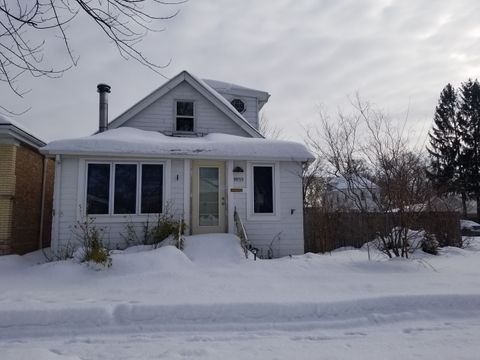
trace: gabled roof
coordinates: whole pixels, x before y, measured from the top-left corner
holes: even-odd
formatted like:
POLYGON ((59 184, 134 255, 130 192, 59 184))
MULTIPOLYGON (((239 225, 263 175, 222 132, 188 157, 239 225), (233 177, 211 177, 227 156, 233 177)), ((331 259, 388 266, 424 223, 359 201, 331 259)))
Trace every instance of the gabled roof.
POLYGON ((42 153, 52 155, 57 154, 94 156, 149 157, 216 159, 269 160, 300 161, 304 162, 313 160, 313 156, 303 144, 282 140, 274 140, 262 138, 252 138, 216 133, 211 133, 201 137, 171 137, 155 131, 148 131, 127 127, 122 127, 86 137, 53 141, 41 149, 42 153))
POLYGON ((0 138, 7 138, 14 139, 21 142, 29 145, 35 148, 43 147, 46 143, 39 138, 33 135, 31 131, 19 123, 5 116, 0 114, 0 138))
POLYGON ((328 185, 334 190, 338 190, 361 189, 377 189, 378 187, 377 185, 366 178, 361 176, 356 176, 354 175, 347 180, 345 177, 341 176, 333 177, 328 180, 328 185))
POLYGON ((111 129, 117 128, 123 124, 144 109, 159 99, 164 95, 184 81, 191 85, 193 88, 199 92, 236 124, 253 137, 263 137, 230 103, 207 83, 184 70, 128 109, 107 125, 111 129))
POLYGON ((218 92, 232 95, 245 96, 252 96, 258 98, 259 110, 267 102, 270 96, 268 92, 250 88, 243 86, 231 83, 216 80, 206 79, 202 80, 218 92))

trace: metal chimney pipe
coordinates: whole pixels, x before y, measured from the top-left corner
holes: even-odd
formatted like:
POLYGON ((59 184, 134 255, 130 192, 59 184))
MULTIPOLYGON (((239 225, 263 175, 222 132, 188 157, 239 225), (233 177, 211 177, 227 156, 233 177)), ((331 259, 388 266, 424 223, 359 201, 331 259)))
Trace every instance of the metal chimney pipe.
POLYGON ((106 131, 108 128, 108 94, 111 88, 108 84, 97 84, 97 91, 99 94, 99 133, 106 131))

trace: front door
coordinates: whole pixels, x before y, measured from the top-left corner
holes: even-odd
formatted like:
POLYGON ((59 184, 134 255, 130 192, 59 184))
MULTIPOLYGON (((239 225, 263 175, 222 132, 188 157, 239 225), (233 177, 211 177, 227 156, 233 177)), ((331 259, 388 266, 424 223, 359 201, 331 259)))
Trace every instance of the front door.
POLYGON ((226 228, 225 197, 225 163, 217 161, 194 161, 193 165, 192 188, 192 234, 213 233, 224 233, 226 228))

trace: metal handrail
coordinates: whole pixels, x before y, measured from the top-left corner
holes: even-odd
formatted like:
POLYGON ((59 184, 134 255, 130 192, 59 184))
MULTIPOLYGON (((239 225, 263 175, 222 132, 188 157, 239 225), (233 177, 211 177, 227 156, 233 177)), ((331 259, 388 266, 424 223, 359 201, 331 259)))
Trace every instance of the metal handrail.
POLYGON ((176 246, 179 250, 183 250, 184 244, 184 236, 183 232, 184 222, 183 218, 181 218, 179 223, 177 236, 176 241, 176 246))
MULTIPOLYGON (((237 211, 235 206, 234 211, 234 219, 237 231, 237 234, 240 239, 240 244, 244 252, 246 258, 248 259, 249 252, 254 249, 251 245, 248 239, 248 237, 245 228, 237 211)), ((256 253, 254 250, 254 255, 256 259, 255 253, 256 253)))

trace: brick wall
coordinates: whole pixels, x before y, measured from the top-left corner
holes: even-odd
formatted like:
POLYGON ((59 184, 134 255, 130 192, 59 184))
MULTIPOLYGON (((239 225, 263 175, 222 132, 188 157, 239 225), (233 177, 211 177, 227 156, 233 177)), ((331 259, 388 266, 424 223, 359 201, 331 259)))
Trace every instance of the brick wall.
MULTIPOLYGON (((39 248, 39 240, 41 209, 41 200, 43 175, 44 157, 35 150, 22 145, 17 147, 15 170, 16 180, 12 216, 11 241, 11 251, 14 253, 23 254, 35 250, 39 248)), ((48 174, 47 188, 46 195, 46 210, 44 216, 45 220, 51 221, 52 196, 53 176, 53 163, 48 163, 52 169, 48 174)), ((47 222, 47 228, 44 227, 44 233, 49 234, 50 227, 47 222)), ((45 245, 49 246, 49 236, 44 241, 45 245)))
POLYGON ((13 202, 15 191, 15 172, 16 146, 12 144, 0 144, 0 226, 0 255, 11 253, 11 242, 12 216, 13 202))

